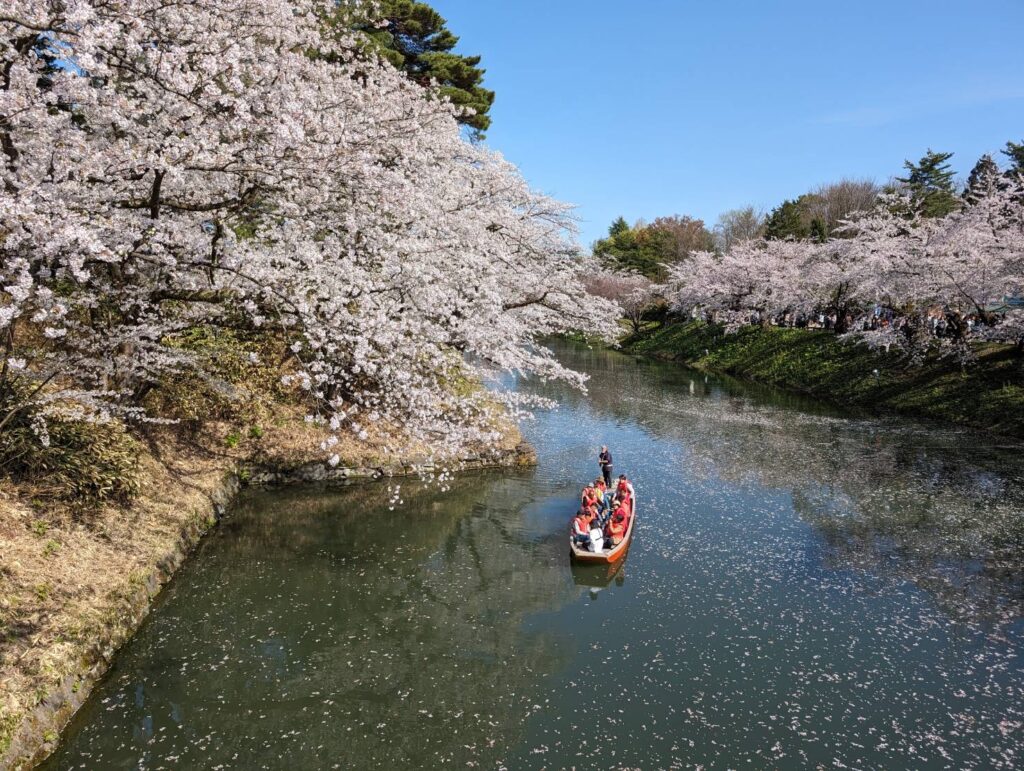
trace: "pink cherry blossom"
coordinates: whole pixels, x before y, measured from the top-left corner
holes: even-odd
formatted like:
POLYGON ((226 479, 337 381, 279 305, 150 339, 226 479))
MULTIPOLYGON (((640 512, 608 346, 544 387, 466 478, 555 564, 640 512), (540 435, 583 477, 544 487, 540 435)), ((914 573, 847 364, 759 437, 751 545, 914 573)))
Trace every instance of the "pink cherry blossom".
MULTIPOLYGON (((15 377, 9 359, 27 362, 16 376, 35 382, 32 399, 39 414, 142 418, 138 397, 166 374, 205 366, 167 340, 197 324, 276 331, 292 341, 290 372, 309 393, 312 417, 359 434, 363 414, 406 428, 409 438, 429 442, 439 456, 452 456, 468 443, 493 439, 495 392, 453 393, 453 376, 484 379, 500 371, 583 384, 538 341, 573 329, 612 336, 618 311, 614 303, 585 296, 570 207, 531 191, 515 168, 494 151, 462 141, 454 110, 385 63, 361 57, 357 40, 335 31, 325 34, 320 20, 335 4, 313 0, 211 0, 201 3, 81 0, 9 0, 0 14, 0 148, 0 334, 6 342, 2 379, 15 377), (30 329, 42 326, 51 343, 39 346, 30 329), (62 66, 48 69, 42 50, 54 51, 62 66)), ((509 393, 500 398, 516 410, 526 399, 509 393)))

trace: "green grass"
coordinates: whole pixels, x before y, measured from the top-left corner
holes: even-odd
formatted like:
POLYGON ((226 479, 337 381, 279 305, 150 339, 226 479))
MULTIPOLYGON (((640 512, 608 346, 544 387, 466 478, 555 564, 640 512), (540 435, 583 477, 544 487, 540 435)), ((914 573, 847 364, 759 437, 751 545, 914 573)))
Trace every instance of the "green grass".
POLYGON ((881 410, 889 410, 972 425, 1003 433, 1024 437, 1024 358, 1011 346, 984 343, 975 349, 976 360, 965 367, 950 357, 929 356, 916 364, 902 353, 873 350, 864 345, 840 342, 830 331, 749 327, 730 335, 717 326, 696 322, 662 326, 622 340, 625 351, 666 359, 819 397, 836 403, 881 410))

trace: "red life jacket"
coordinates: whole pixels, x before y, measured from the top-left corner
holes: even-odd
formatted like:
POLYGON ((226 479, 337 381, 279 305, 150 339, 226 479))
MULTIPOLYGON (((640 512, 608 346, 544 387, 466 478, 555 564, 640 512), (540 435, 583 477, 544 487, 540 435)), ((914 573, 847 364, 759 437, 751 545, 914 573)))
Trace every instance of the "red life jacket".
POLYGON ((608 525, 608 535, 615 539, 621 540, 626 531, 626 520, 615 515, 608 525))

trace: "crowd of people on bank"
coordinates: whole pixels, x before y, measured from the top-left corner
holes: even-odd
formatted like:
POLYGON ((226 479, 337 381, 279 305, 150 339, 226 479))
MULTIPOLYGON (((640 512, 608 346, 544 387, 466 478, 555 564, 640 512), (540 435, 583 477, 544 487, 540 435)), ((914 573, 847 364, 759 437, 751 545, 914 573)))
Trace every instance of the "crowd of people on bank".
MULTIPOLYGON (((998 318, 992 314, 966 313, 959 311, 950 311, 940 306, 930 308, 921 314, 908 315, 886 306, 876 304, 873 308, 855 313, 850 312, 840 315, 835 312, 814 312, 792 311, 771 315, 756 310, 747 312, 739 321, 752 326, 763 325, 788 328, 819 329, 838 332, 870 332, 892 330, 911 336, 919 332, 938 339, 969 337, 984 327, 991 327, 998 318)), ((712 323, 721 323, 726 321, 729 314, 719 310, 706 310, 694 309, 690 317, 712 323)))
POLYGON ((633 510, 634 487, 625 474, 620 474, 613 487, 611 478, 612 460, 608 448, 603 446, 598 460, 603 474, 584 487, 581 495, 579 508, 572 522, 572 541, 579 547, 593 551, 613 548, 621 543, 627 534, 633 510))

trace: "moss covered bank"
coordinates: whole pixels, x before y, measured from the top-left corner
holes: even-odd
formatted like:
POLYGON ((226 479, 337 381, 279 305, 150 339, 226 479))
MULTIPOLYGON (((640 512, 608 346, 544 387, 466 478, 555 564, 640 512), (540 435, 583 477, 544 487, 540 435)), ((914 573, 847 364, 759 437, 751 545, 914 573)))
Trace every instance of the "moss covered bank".
POLYGON ((687 365, 811 395, 841 405, 894 412, 963 424, 1024 438, 1024 357, 1012 346, 988 344, 975 348, 976 359, 966 365, 950 357, 932 355, 916 360, 900 352, 873 350, 864 345, 842 342, 830 331, 751 326, 729 335, 720 327, 698 321, 653 327, 623 340, 624 351, 683 363, 687 365))

